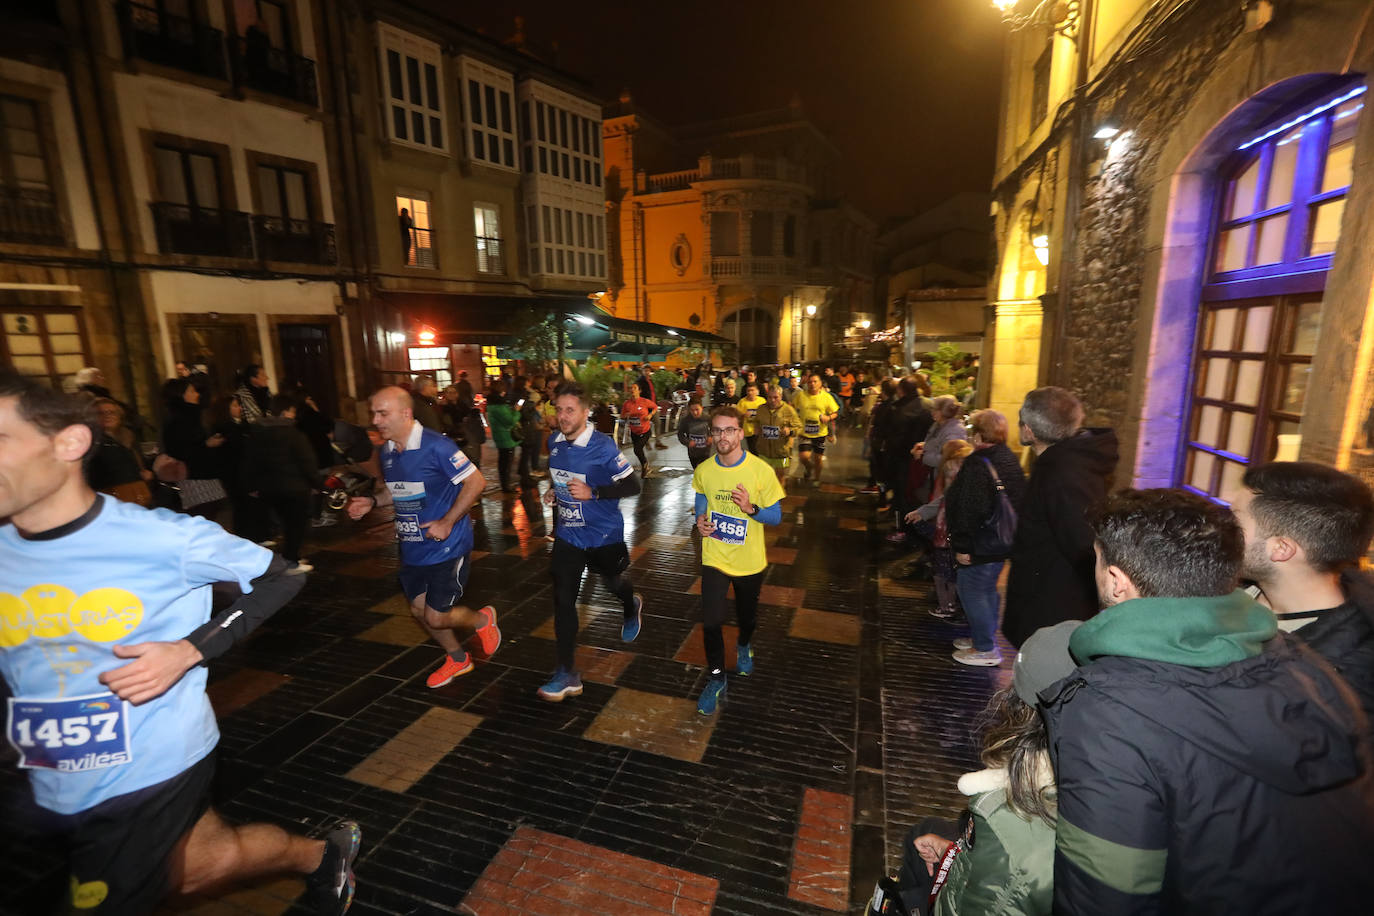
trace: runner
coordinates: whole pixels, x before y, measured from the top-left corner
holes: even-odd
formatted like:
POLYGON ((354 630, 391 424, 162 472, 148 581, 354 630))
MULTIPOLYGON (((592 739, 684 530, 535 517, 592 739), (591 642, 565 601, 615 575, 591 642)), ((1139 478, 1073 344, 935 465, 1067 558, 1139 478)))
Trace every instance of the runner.
POLYGON ((36 803, 49 811, 71 850, 70 912, 148 914, 170 895, 215 893, 229 884, 279 874, 305 874, 312 901, 322 912, 344 913, 354 897, 353 865, 362 835, 353 821, 338 822, 320 840, 294 835, 268 823, 231 826, 208 804, 219 732, 205 689, 208 663, 246 636, 299 592, 305 577, 288 575, 286 561, 205 519, 144 508, 93 492, 83 477, 82 463, 99 429, 93 405, 84 398, 64 396, 16 373, 0 373, 0 589, 0 668, 11 693, 5 732, 29 775, 36 803), (211 584, 234 582, 243 594, 211 618, 211 584))
MULTIPOLYGON (((758 384, 754 382, 748 382, 745 387, 745 397, 741 398, 737 405, 743 413, 744 433, 748 449, 751 453, 758 454, 757 428, 755 422, 756 411, 766 403, 766 399, 760 396, 758 384)), ((751 371, 748 376, 754 376, 751 371)))
MULTIPOLYGON (((395 512, 394 518, 402 565, 398 578, 416 621, 447 653, 442 665, 427 677, 426 686, 436 689, 473 670, 473 663, 454 630, 475 632, 487 658, 496 652, 502 640, 494 609, 488 605, 477 611, 456 603, 463 597, 470 572, 474 527, 468 512, 480 498, 486 483, 480 471, 452 441, 415 421, 410 394, 398 387, 384 387, 371 397, 372 421, 386 441, 380 449, 381 472, 395 512)), ((376 497, 362 496, 351 499, 346 510, 354 521, 363 518, 377 503, 376 497)))
POLYGON ((803 425, 794 408, 784 402, 782 389, 777 385, 769 387, 765 404, 756 411, 755 422, 758 429, 758 447, 755 453, 773 468, 780 485, 785 486, 793 443, 803 425))
POLYGON ((710 434, 716 446, 716 456, 696 467, 693 480, 698 530, 702 536, 701 598, 703 618, 703 637, 709 678, 698 700, 698 713, 712 716, 725 695, 726 682, 722 626, 726 618, 728 590, 733 583, 739 632, 737 643, 737 674, 747 677, 754 669, 754 653, 751 640, 756 624, 758 602, 767 561, 762 525, 780 523, 782 516, 781 501, 786 494, 767 464, 743 449, 742 411, 730 405, 713 410, 710 434))
POLYGON ((590 401, 582 386, 567 382, 559 387, 555 400, 560 431, 550 439, 550 486, 544 493, 545 504, 555 505, 555 537, 551 559, 558 666, 551 679, 537 690, 541 698, 554 702, 582 694, 582 683, 574 661, 578 627, 577 598, 584 569, 600 573, 606 586, 622 603, 624 614, 620 638, 627 643, 636 640, 642 628, 642 597, 634 593, 631 581, 624 574, 630 563, 618 500, 640 493, 640 482, 612 438, 589 427, 590 401))
POLYGON ((628 385, 628 395, 621 408, 620 414, 622 419, 626 424, 631 437, 634 452, 641 464, 641 477, 647 478, 650 468, 646 455, 645 448, 652 434, 653 422, 658 412, 656 402, 641 396, 641 386, 638 382, 628 385))
POLYGON ((691 467, 695 468, 710 455, 710 419, 705 415, 702 405, 702 394, 698 391, 691 394, 687 409, 679 422, 677 433, 680 443, 686 446, 691 467))
POLYGON ((792 404, 802 421, 802 438, 798 446, 799 458, 805 470, 805 477, 818 487, 821 479, 826 441, 830 433, 829 424, 837 418, 839 409, 833 395, 824 389, 822 376, 811 374, 806 381, 806 387, 795 396, 792 404))

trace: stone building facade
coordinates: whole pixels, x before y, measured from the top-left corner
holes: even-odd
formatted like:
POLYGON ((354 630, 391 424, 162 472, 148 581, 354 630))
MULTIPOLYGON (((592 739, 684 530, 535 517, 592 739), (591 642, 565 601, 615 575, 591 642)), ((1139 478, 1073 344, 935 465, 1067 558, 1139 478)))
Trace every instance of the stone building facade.
POLYGON ((1124 442, 1119 484, 1187 487, 1226 502, 1247 466, 1280 457, 1319 460, 1369 473, 1371 465, 1371 290, 1374 286, 1374 228, 1367 216, 1374 194, 1374 118, 1361 114, 1374 51, 1369 2, 1328 0, 1315 3, 1201 0, 1180 4, 1095 0, 1078 5, 1012 4, 994 200, 998 253, 983 383, 988 403, 1012 416, 1026 389, 1049 382, 1073 388, 1083 397, 1093 423, 1115 425, 1124 442))

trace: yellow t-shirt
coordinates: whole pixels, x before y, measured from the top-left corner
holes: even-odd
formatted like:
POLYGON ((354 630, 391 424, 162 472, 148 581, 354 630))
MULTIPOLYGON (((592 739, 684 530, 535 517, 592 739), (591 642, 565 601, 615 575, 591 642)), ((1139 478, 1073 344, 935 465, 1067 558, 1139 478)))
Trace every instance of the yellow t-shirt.
POLYGON ((707 498, 707 512, 716 526, 715 533, 702 541, 702 565, 713 567, 730 576, 749 576, 761 571, 767 566, 764 525, 747 516, 730 495, 738 484, 744 484, 754 505, 760 508, 769 507, 786 496, 773 469, 759 457, 746 452, 742 461, 731 467, 723 467, 715 455, 697 465, 693 478, 693 489, 707 498))
POLYGON ((761 397, 743 398, 736 405, 744 415, 742 426, 745 437, 752 436, 756 433, 754 419, 757 409, 767 403, 766 399, 761 397))
POLYGON ((823 388, 820 392, 813 396, 806 392, 800 392, 794 400, 792 405, 799 415, 803 426, 802 435, 808 438, 821 438, 829 435, 828 423, 822 420, 824 416, 838 412, 838 405, 831 393, 823 388))

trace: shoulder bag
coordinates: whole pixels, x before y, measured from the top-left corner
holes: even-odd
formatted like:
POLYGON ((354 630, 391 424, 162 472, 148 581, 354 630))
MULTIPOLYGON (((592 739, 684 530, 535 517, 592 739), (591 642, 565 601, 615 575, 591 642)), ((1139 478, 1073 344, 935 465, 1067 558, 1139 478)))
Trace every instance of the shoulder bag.
POLYGON ((1017 515, 1004 486, 990 460, 983 458, 993 481, 997 494, 992 513, 973 537, 973 554, 983 556, 1004 556, 1010 554, 1017 522, 1017 515))

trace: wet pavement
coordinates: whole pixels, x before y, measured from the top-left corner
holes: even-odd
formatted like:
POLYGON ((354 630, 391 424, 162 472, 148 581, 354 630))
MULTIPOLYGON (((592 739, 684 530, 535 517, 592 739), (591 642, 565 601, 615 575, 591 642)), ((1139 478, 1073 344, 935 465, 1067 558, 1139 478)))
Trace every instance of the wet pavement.
MULTIPOLYGON (((364 847, 357 864, 356 913, 598 914, 633 913, 807 914, 860 911, 879 874, 896 870, 906 827, 927 815, 955 816, 962 806, 954 781, 977 764, 973 720, 1010 669, 965 668, 950 660, 950 640, 967 630, 929 616, 930 582, 901 578, 903 553, 883 540, 890 526, 854 488, 864 484, 859 435, 848 431, 831 450, 825 486, 790 488, 782 524, 771 530, 753 677, 732 677, 724 707, 711 719, 696 714, 694 701, 705 680, 699 621, 699 555, 692 541, 690 468, 680 446, 649 453, 657 467, 639 498, 623 502, 635 589, 644 596, 644 632, 634 644, 619 641, 619 604, 596 582, 584 579, 579 657, 586 692, 555 705, 534 695, 555 665, 544 507, 536 500, 488 492, 478 513, 469 602, 496 606, 505 642, 472 673, 433 691, 423 683, 442 655, 415 625, 396 584, 397 555, 386 511, 312 532, 307 551, 316 568, 300 597, 211 668, 210 693, 221 723, 215 803, 231 820, 266 820, 307 831, 348 815, 363 825, 364 847)), ((35 831, 23 777, 8 756, 0 758, 0 806, 7 824, 0 864, 0 913, 49 912, 68 880, 61 848, 35 831)), ((221 900, 177 908, 198 913, 306 913, 299 879, 246 887, 221 900)))

